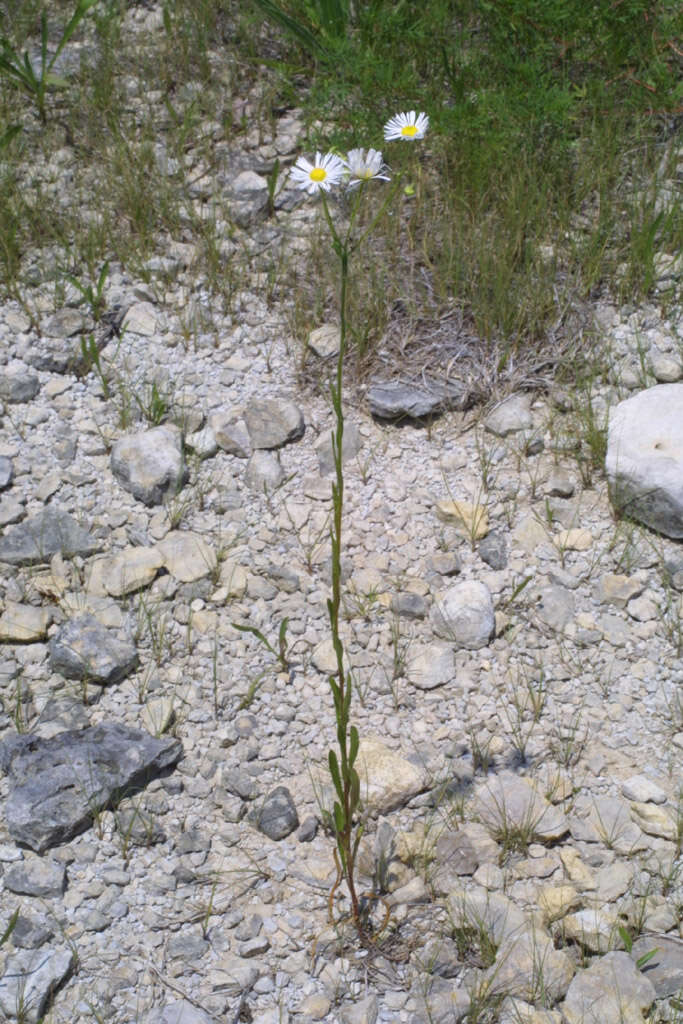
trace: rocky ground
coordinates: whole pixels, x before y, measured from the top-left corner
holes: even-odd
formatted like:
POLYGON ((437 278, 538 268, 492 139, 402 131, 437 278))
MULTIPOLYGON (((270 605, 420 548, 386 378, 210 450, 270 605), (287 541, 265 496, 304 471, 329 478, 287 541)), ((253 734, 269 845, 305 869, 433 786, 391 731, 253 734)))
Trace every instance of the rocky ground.
MULTIPOLYGON (((0 670, 1 932, 17 908, 20 915, 0 954, 0 1013, 10 1020, 160 1024, 485 1021, 582 1024, 678 1020, 683 1012, 683 777, 683 328, 679 308, 594 306, 590 317, 609 375, 585 387, 519 391, 495 406, 469 405, 453 380, 416 384, 421 366, 369 382, 366 402, 348 393, 345 457, 344 636, 355 686, 352 719, 360 730, 365 828, 358 865, 368 913, 379 933, 375 948, 360 949, 349 927, 326 824, 330 798, 325 766, 335 727, 327 674, 334 666, 325 611, 330 579, 331 407, 323 392, 298 388, 300 356, 284 311, 267 303, 256 273, 228 314, 213 310, 213 330, 187 337, 187 303, 209 301, 193 280, 192 245, 173 242, 149 272, 174 278, 164 294, 112 266, 105 291, 110 320, 93 325, 68 291, 59 309, 49 283, 35 288, 39 332, 15 302, 0 308, 0 670), (103 375, 83 365, 81 339, 94 331, 103 375)), ((255 138, 233 158, 231 209, 254 253, 281 239, 301 247, 318 214, 315 205, 285 186, 269 220, 264 166, 297 153, 297 117, 289 112, 266 140, 255 138)), ((322 379, 334 361, 337 330, 325 324, 310 340, 308 364, 322 379)), ((667 287, 681 268, 662 253, 659 284, 667 287)))

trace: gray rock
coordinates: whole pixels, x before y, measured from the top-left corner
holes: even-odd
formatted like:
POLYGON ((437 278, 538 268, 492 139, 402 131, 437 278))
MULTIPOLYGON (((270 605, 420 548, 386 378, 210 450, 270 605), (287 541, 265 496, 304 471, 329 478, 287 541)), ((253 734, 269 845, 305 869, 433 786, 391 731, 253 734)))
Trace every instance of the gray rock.
POLYGON ((252 453, 252 444, 245 422, 234 411, 224 410, 212 414, 209 418, 209 427, 215 437, 215 440, 222 450, 239 458, 248 458, 252 453))
POLYGON ((71 337, 83 331, 85 327, 85 319, 82 313, 74 308, 66 307, 59 310, 52 315, 44 325, 43 330, 43 334, 48 338, 66 338, 71 337))
POLYGON ((440 413, 447 409, 465 410, 471 403, 471 396, 464 384, 458 384, 451 382, 447 385, 434 382, 419 385, 397 381, 382 383, 373 383, 368 390, 368 398, 371 414, 382 419, 392 419, 408 418, 419 419, 440 413))
POLYGON ((4 975, 0 982, 0 1008, 9 1020, 16 1020, 22 1024, 36 1024, 43 1016, 47 1008, 52 992, 70 975, 74 962, 74 955, 72 951, 59 951, 53 948, 42 948, 38 950, 23 950, 8 957, 6 962, 4 975))
POLYGON ((6 562, 13 565, 27 565, 49 561, 52 556, 59 553, 66 557, 77 555, 88 556, 100 550, 101 542, 90 535, 88 531, 77 523, 73 517, 60 509, 49 506, 43 511, 31 517, 7 532, 0 540, 0 562, 6 562))
POLYGON ((115 813, 117 832, 129 847, 133 846, 145 849, 165 841, 167 837, 165 832, 154 816, 136 805, 132 807, 128 806, 118 809, 115 813))
POLYGON ((650 388, 620 403, 610 412, 606 466, 612 501, 616 509, 667 536, 677 539, 683 538, 683 383, 671 383, 650 388))
POLYGON ((434 852, 434 862, 431 880, 435 892, 445 894, 451 891, 458 884, 461 877, 472 876, 479 866, 480 860, 474 844, 465 831, 458 830, 454 832, 447 831, 441 834, 437 840, 434 852))
POLYGON ((5 368, 0 376, 0 400, 12 404, 25 403, 32 400, 38 393, 40 389, 40 383, 37 374, 31 372, 26 369, 12 366, 5 368))
POLYGON ((408 592, 402 592, 393 595, 391 601, 391 610, 398 616, 410 619, 423 619, 427 613, 427 604, 425 600, 422 596, 408 592))
POLYGON ((104 685, 116 683, 127 677, 138 665, 138 655, 134 646, 119 639, 89 613, 74 618, 60 628, 49 642, 51 669, 70 679, 84 679, 104 685))
POLYGON ((160 1008, 152 1009, 145 1019, 145 1024, 215 1024, 215 1018, 185 1000, 179 1000, 168 1003, 160 1008))
POLYGON ((100 725, 81 731, 69 731, 45 740, 26 734, 11 737, 0 743, 0 767, 10 778, 10 789, 5 808, 6 820, 10 833, 15 840, 41 853, 50 847, 66 841, 88 828, 95 814, 145 784, 178 761, 182 754, 182 746, 178 740, 152 738, 149 734, 117 723, 100 725))
POLYGON ((631 951, 632 958, 636 961, 655 950, 654 956, 641 968, 643 975, 652 983, 658 1000, 683 992, 683 940, 675 936, 656 934, 641 937, 634 941, 631 951))
POLYGON ((486 646, 494 635, 495 627, 494 609, 490 592, 484 583, 474 581, 469 581, 454 585, 437 600, 431 610, 430 617, 435 632, 443 638, 450 640, 467 649, 475 650, 486 646))
POLYGON ((557 632, 562 632, 573 617, 575 604, 573 595, 566 589, 558 585, 551 585, 536 592, 535 614, 539 621, 557 632))
POLYGON ((182 932, 172 936, 169 940, 167 947, 167 953, 170 958, 177 958, 193 960, 198 960, 209 950, 209 942, 199 935, 183 934, 182 932))
POLYGON ((250 488, 259 493, 275 490, 284 481, 284 473, 277 455, 266 451, 256 451, 250 458, 246 468, 245 481, 250 488))
POLYGON ((247 960, 232 954, 226 954, 213 963, 208 972, 208 979, 212 989, 234 995, 239 995, 250 990, 258 979, 261 973, 259 966, 252 960, 247 960))
POLYGON ((46 919, 35 919, 19 914, 14 928, 11 935, 12 943, 16 948, 29 949, 35 949, 45 944, 52 938, 54 931, 46 919))
POLYGON ((180 430, 175 425, 167 424, 122 438, 114 445, 111 455, 111 468, 114 475, 128 492, 148 506, 162 503, 166 497, 173 496, 181 489, 185 476, 185 471, 180 430))
POLYGON ((28 857, 13 865, 4 874, 4 884, 6 888, 15 893, 38 897, 46 897, 61 896, 66 888, 66 871, 64 865, 51 860, 37 857, 28 857))
POLYGON ((538 929, 529 929, 507 938, 498 949, 495 962, 484 974, 488 992, 494 995, 499 993, 525 1000, 533 1003, 541 991, 544 999, 554 1003, 564 997, 574 974, 574 966, 569 956, 563 952, 555 950, 550 936, 538 929))
POLYGON ((485 429, 496 436, 505 437, 512 433, 531 428, 532 424, 531 407, 531 397, 525 394, 514 394, 499 404, 487 417, 484 423, 485 429))
POLYGON ((628 954, 621 952, 610 952, 596 961, 587 969, 577 973, 571 983, 561 1009, 568 1024, 642 1024, 644 1015, 657 997, 652 983, 638 970, 628 954))
POLYGON ((284 786, 279 786, 268 795, 253 817, 253 821, 258 829, 270 838, 277 841, 285 838, 299 827, 299 821, 295 805, 288 789, 284 786))
POLYGON ((462 564, 458 555, 450 552, 436 552, 427 559, 427 568, 432 572, 444 576, 451 576, 459 574, 462 569, 462 564))
POLYGON ((569 823, 564 814, 547 801, 541 792, 524 779, 506 771, 497 775, 478 788, 474 802, 477 817, 493 835, 504 837, 506 833, 514 831, 540 842, 557 840, 569 832, 569 823))
POLYGON ((378 1003, 376 995, 371 995, 361 1000, 356 1001, 352 1004, 348 1003, 344 1004, 340 1007, 340 1024, 375 1024, 378 1016, 378 1003))
POLYGON ((466 889, 460 885, 452 889, 448 896, 448 909, 451 921, 457 926, 475 928, 479 934, 483 928, 494 944, 499 947, 507 938, 519 932, 522 927, 526 925, 527 920, 523 912, 512 900, 501 894, 490 892, 479 886, 473 889, 466 889))
POLYGON ((454 681, 456 675, 455 654, 451 646, 435 643, 424 648, 411 655, 408 665, 408 676, 413 685, 422 690, 430 690, 454 681))
POLYGON ((31 349, 26 357, 28 363, 36 370, 60 374, 81 371, 85 365, 80 343, 67 336, 62 337, 42 337, 40 345, 31 349))
POLYGON ((493 569, 497 571, 504 569, 507 565, 508 559, 507 539, 500 533, 496 532, 492 532, 485 537, 480 541, 478 549, 481 559, 493 569))
MULTIPOLYGON (((317 454, 320 474, 324 476, 334 471, 332 436, 333 430, 323 432, 314 447, 317 454)), ((345 422, 342 444, 342 463, 346 463, 357 455, 362 446, 362 439, 359 431, 354 423, 345 422)))
POLYGON ((5 456, 0 456, 0 490, 6 489, 12 481, 14 471, 11 459, 5 456))
POLYGON ((299 439, 305 432, 305 423, 301 410, 291 401, 281 398, 253 399, 245 409, 244 417, 253 448, 258 449, 274 449, 299 439))
POLYGON ((338 355, 341 343, 340 327, 335 324, 327 323, 309 333, 308 342, 308 346, 319 358, 329 359, 338 355))
POLYGON ((309 815, 302 823, 297 832, 296 839, 302 843, 307 843, 312 841, 317 834, 319 823, 317 817, 314 815, 309 815))

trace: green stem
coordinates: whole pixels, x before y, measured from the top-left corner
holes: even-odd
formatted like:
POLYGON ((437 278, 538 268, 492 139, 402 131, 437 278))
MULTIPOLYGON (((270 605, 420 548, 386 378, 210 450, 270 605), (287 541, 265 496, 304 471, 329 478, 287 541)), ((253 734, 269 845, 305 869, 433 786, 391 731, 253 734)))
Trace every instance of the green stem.
POLYGON ((359 902, 355 886, 354 870, 357 845, 353 841, 355 801, 354 796, 354 772, 349 753, 350 679, 345 672, 343 647, 339 632, 339 619, 341 604, 341 542, 343 515, 344 481, 342 459, 344 420, 342 397, 344 360, 346 349, 346 316, 349 263, 349 231, 343 241, 334 227, 324 195, 322 199, 323 210, 332 236, 334 248, 340 262, 340 341, 335 380, 331 387, 332 400, 336 421, 336 428, 332 436, 333 455, 335 468, 335 482, 333 486, 333 518, 331 532, 332 556, 332 594, 328 607, 332 638, 337 664, 336 674, 330 680, 334 694, 340 762, 341 802, 339 819, 335 818, 336 841, 343 873, 349 893, 353 921, 357 931, 362 932, 359 902))

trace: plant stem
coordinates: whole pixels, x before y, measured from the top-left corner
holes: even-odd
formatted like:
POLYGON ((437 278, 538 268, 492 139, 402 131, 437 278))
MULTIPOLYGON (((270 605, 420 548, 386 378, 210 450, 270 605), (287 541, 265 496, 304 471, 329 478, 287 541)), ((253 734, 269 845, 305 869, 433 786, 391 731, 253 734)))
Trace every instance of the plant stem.
POLYGON ((330 679, 335 705, 340 763, 336 761, 336 754, 330 750, 330 768, 339 802, 335 806, 334 823, 341 870, 349 892, 352 918, 358 933, 363 931, 354 876, 355 858, 360 837, 359 831, 354 839, 354 815, 359 802, 359 781, 353 765, 358 748, 358 733, 353 727, 349 738, 349 719, 351 695, 351 680, 345 671, 343 646, 339 633, 339 619, 341 604, 341 541, 343 514, 344 482, 342 460, 344 421, 342 400, 343 366, 346 347, 346 311, 349 264, 349 235, 342 241, 333 225, 324 195, 322 196, 323 210, 332 235, 333 245, 340 262, 340 341, 335 382, 331 384, 332 403, 336 419, 336 428, 332 436, 335 479, 333 486, 333 516, 331 530, 332 562, 332 597, 327 603, 333 644, 337 665, 336 673, 330 679))

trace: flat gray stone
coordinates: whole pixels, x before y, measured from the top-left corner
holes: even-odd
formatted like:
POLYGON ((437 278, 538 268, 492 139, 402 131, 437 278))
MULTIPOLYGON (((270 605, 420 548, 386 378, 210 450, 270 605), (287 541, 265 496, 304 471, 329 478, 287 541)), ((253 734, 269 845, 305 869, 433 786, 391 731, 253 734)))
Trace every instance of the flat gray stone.
POLYGON ((430 690, 454 681, 456 675, 455 654, 453 647, 445 644, 435 643, 411 653, 407 667, 407 675, 413 685, 422 690, 430 690))
POLYGON ((171 423, 121 438, 114 446, 111 455, 111 471, 124 488, 147 506, 159 504, 179 491, 184 481, 185 471, 180 430, 171 423))
POLYGON ((0 375, 0 400, 10 404, 21 404, 33 400, 40 390, 40 383, 37 375, 25 368, 11 366, 5 367, 0 375))
POLYGON ((539 929, 527 929, 504 940, 497 952, 495 963, 485 972, 484 977, 488 985, 488 992, 522 999, 531 1003, 535 1002, 540 991, 544 999, 554 1003, 564 997, 574 974, 574 966, 569 956, 561 951, 555 950, 550 936, 539 929))
POLYGON ((488 644, 495 632, 495 619, 491 594, 485 584, 474 580, 455 584, 435 601, 430 614, 431 623, 437 635, 470 650, 480 649, 488 644))
POLYGON ((152 1009, 145 1019, 145 1024, 216 1024, 215 1018, 185 1000, 178 1000, 167 1003, 164 1007, 152 1009))
POLYGON ((642 957, 654 950, 656 954, 641 968, 643 975, 653 984, 658 1000, 683 992, 683 939, 668 935, 655 934, 643 936, 634 941, 631 951, 631 956, 636 962, 642 957))
POLYGON ((101 542, 97 540, 68 513, 57 508, 51 506, 27 519, 7 532, 0 540, 0 561, 15 565, 27 565, 49 561, 53 555, 59 553, 66 557, 77 555, 88 556, 100 550, 101 542))
POLYGON ((244 411, 244 418, 253 449, 274 449, 297 440, 304 435, 305 427, 304 417, 299 408, 292 402, 283 398, 253 399, 244 411))
POLYGON ((539 589, 536 593, 536 601, 534 608, 536 616, 540 622, 558 632, 562 632, 574 616, 575 601, 571 592, 556 584, 539 589))
MULTIPOLYGON (((334 471, 333 447, 332 442, 333 429, 323 432, 315 445, 315 449, 318 459, 320 475, 324 476, 334 471)), ((342 464, 346 463, 357 455, 362 446, 362 439, 356 424, 345 422, 342 444, 342 464)))
POLYGON ((31 856, 13 865, 4 872, 4 886, 12 892, 37 897, 54 897, 61 896, 66 888, 66 871, 64 865, 52 860, 31 856))
POLYGON ((60 628, 49 643, 51 669, 70 679, 83 679, 104 685, 109 685, 119 682, 130 674, 138 665, 138 656, 135 646, 119 639, 89 613, 74 618, 60 628))
POLYGON ((23 950, 9 956, 6 962, 4 975, 0 981, 0 1009, 9 1020, 16 1020, 22 1024, 37 1024, 44 1014, 48 1006, 51 994, 69 975, 74 964, 74 952, 43 947, 37 950, 23 950))
POLYGON ((531 414, 531 399, 529 395, 523 394, 514 394, 499 404, 487 417, 484 423, 485 429, 496 436, 505 437, 512 433, 531 428, 533 422, 531 414))
POLYGON ((4 881, 6 889, 13 893, 19 893, 28 896, 60 896, 67 887, 67 871, 65 867, 53 860, 46 860, 41 857, 28 857, 9 867, 5 872, 4 881))
POLYGON ((451 382, 447 385, 431 381, 425 385, 391 381, 372 384, 368 391, 368 400, 371 414, 379 418, 391 420, 405 418, 419 419, 438 414, 448 409, 467 409, 471 403, 471 396, 464 385, 451 382))
POLYGON ((267 451, 255 451, 248 462, 245 474, 245 480, 250 489, 261 494, 274 490, 284 481, 284 473, 277 455, 267 451))
POLYGON ((600 958, 587 969, 577 973, 571 983, 561 1009, 568 1024, 643 1024, 644 1016, 656 997, 656 992, 651 982, 638 970, 628 954, 621 952, 611 952, 600 958))
POLYGON ((116 723, 99 725, 80 731, 63 732, 49 739, 42 739, 29 734, 13 736, 0 743, 0 768, 9 776, 10 790, 5 807, 6 822, 13 839, 40 853, 51 847, 67 841, 88 828, 97 812, 117 802, 131 791, 135 791, 176 763, 182 755, 182 744, 177 740, 152 738, 148 733, 116 723))
POLYGON ((606 468, 612 502, 617 510, 667 536, 677 539, 683 538, 683 383, 669 383, 647 389, 620 403, 610 412, 606 468))
POLYGON ((49 923, 47 917, 40 919, 31 918, 23 914, 19 914, 14 928, 11 934, 12 943, 15 948, 28 949, 36 949, 44 945, 53 937, 54 927, 49 923))
POLYGON ((242 418, 234 411, 228 409, 215 412, 209 418, 209 428, 212 432, 218 445, 222 450, 239 458, 248 458, 252 453, 252 444, 246 424, 242 418))
POLYGON ((495 776, 477 789, 474 800, 474 809, 477 816, 492 834, 503 836, 515 831, 520 835, 540 842, 557 840, 569 832, 569 823, 565 815, 546 800, 542 793, 525 780, 510 772, 505 771, 495 776))
POLYGON ((13 479, 13 464, 10 458, 4 456, 0 456, 0 490, 6 489, 11 483, 13 479))

